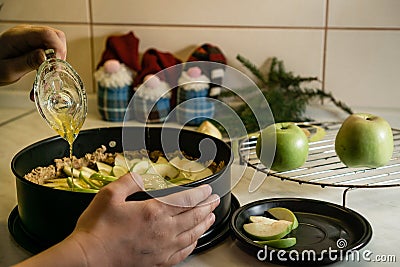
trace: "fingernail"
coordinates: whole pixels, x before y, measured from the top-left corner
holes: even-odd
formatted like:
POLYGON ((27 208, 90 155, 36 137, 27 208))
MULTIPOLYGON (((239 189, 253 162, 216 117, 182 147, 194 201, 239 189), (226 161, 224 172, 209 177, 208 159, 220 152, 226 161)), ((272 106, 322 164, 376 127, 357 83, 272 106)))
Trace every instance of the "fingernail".
POLYGON ((205 185, 201 185, 200 187, 205 188, 207 188, 208 193, 211 194, 212 190, 211 186, 208 184, 203 184, 205 185))
POLYGON ((213 194, 212 197, 212 201, 217 203, 218 205, 220 202, 220 198, 217 194, 213 194))
POLYGON ((209 215, 209 219, 213 224, 215 221, 216 217, 214 213, 210 213, 209 215))

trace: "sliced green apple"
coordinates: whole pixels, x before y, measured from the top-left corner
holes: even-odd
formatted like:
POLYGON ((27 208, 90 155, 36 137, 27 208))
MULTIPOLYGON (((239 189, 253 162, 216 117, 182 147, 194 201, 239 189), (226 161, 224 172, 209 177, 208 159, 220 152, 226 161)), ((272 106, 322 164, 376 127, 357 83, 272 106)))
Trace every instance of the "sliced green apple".
POLYGON ((301 128, 306 135, 308 139, 309 142, 316 142, 322 140, 326 134, 326 133, 325 129, 321 127, 316 125, 312 125, 300 123, 296 124, 301 128))
POLYGON ((170 164, 166 163, 162 163, 158 164, 151 164, 151 165, 146 172, 146 173, 151 174, 156 174, 162 177, 167 177, 171 179, 172 179, 178 176, 179 172, 175 167, 170 164))
POLYGON ((298 226, 298 221, 294 213, 288 209, 287 208, 279 207, 275 207, 267 210, 268 213, 270 214, 275 218, 279 220, 284 220, 288 221, 292 223, 292 227, 291 225, 292 230, 296 229, 298 226))
POLYGON ((112 166, 109 165, 105 163, 101 162, 98 162, 97 160, 96 164, 97 168, 101 174, 107 175, 111 175, 110 174, 112 170, 112 166))
POLYGON ((250 222, 255 223, 263 223, 268 224, 276 222, 277 220, 265 217, 266 216, 250 216, 249 218, 250 222))
POLYGON ((123 155, 118 153, 119 154, 116 154, 114 161, 114 166, 121 166, 125 168, 125 169, 129 169, 128 162, 129 164, 129 160, 126 159, 123 155))
POLYGON ((276 239, 272 240, 254 241, 256 243, 262 245, 266 245, 269 247, 277 248, 279 249, 283 249, 291 247, 295 245, 297 241, 295 237, 287 237, 289 238, 276 239))
POLYGON ((272 240, 279 239, 287 235, 291 231, 292 227, 292 223, 288 221, 282 220, 277 221, 272 223, 263 223, 261 222, 244 224, 243 227, 244 231, 254 240, 272 240))
POLYGON ((112 168, 111 175, 112 175, 116 177, 120 177, 124 175, 130 171, 126 168, 126 167, 118 165, 116 165, 112 168))
POLYGON ((163 189, 168 187, 168 185, 165 179, 162 177, 156 174, 151 174, 147 173, 141 175, 142 177, 145 190, 156 190, 163 189))
POLYGON ((169 163, 167 159, 164 157, 160 156, 160 158, 159 156, 156 162, 158 164, 168 164, 169 163))
POLYGON ((200 125, 197 130, 198 132, 207 134, 213 136, 217 138, 222 139, 222 135, 219 129, 213 124, 209 121, 205 120, 200 125))
POLYGON ((76 178, 78 178, 80 173, 80 171, 78 169, 72 168, 69 166, 65 166, 64 165, 63 170, 65 173, 67 175, 71 177, 72 176, 76 178))
POLYGON ((137 163, 131 168, 131 172, 137 173, 140 174, 144 174, 148 170, 150 166, 150 162, 147 160, 141 160, 141 161, 137 163))

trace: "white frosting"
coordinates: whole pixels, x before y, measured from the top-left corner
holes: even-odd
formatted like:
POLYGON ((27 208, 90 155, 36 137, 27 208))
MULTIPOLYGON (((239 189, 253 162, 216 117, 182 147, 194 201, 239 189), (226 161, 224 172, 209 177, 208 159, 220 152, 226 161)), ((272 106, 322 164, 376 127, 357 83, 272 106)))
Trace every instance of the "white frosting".
POLYGON ((200 77, 193 78, 188 75, 187 72, 182 72, 182 73, 178 81, 178 85, 185 90, 193 90, 198 91, 203 90, 209 88, 209 84, 210 82, 209 78, 204 75, 198 76, 200 77))
POLYGON ((122 63, 120 68, 117 72, 113 73, 109 73, 104 70, 104 66, 101 66, 94 74, 94 76, 96 80, 102 87, 109 88, 116 88, 123 87, 129 85, 131 85, 133 81, 133 72, 127 67, 123 64, 122 63))
POLYGON ((170 86, 165 82, 160 80, 160 84, 155 88, 151 87, 146 83, 141 84, 139 87, 134 88, 136 96, 141 97, 146 100, 156 101, 161 98, 170 98, 171 96, 170 86))

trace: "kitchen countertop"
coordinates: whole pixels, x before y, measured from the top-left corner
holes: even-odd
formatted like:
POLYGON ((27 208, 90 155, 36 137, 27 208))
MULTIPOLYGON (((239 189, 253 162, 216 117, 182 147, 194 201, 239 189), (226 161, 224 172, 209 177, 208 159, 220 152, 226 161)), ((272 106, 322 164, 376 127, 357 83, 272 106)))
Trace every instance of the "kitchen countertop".
MULTIPOLYGON (((15 154, 30 144, 48 137, 55 136, 55 132, 48 127, 37 112, 33 104, 28 102, 20 105, 12 105, 7 95, 0 94, 0 156, 0 266, 8 266, 22 260, 32 255, 17 244, 9 233, 7 224, 9 214, 17 204, 15 184, 15 179, 10 166, 11 161, 15 154)), ((400 188, 371 189, 359 189, 348 192, 346 206, 363 215, 371 223, 373 230, 372 240, 361 251, 370 251, 369 257, 371 261, 362 258, 358 261, 345 261, 336 263, 331 266, 377 266, 377 257, 393 260, 392 256, 400 262, 400 251, 398 247, 400 240, 400 196, 400 188)), ((294 197, 309 198, 341 204, 342 200, 343 189, 337 188, 322 188, 318 186, 308 185, 285 181, 272 177, 268 177, 257 191, 249 193, 248 187, 250 179, 254 173, 254 169, 248 168, 232 191, 242 205, 259 199, 279 197, 294 197)), ((207 250, 198 254, 190 256, 178 266, 273 266, 274 265, 259 261, 240 249, 229 236, 226 240, 207 250)), ((339 112, 332 107, 313 105, 307 109, 308 116, 320 121, 339 121, 344 119, 346 115, 339 112)), ((83 129, 113 126, 120 126, 123 124, 102 121, 97 113, 93 108, 95 104, 92 98, 88 116, 83 129)), ((391 124, 393 128, 400 128, 400 110, 374 109, 356 109, 356 111, 367 111, 385 117, 391 124)), ((395 266, 396 263, 385 262, 383 266, 395 266)), ((260 172, 254 175, 265 175, 260 172)))

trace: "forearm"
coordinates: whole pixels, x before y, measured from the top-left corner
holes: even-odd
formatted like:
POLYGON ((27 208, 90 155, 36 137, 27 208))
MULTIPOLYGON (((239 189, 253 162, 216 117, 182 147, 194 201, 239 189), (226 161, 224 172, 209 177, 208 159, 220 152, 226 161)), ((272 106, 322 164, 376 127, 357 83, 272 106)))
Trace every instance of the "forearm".
MULTIPOLYGON (((66 239, 41 253, 34 256, 14 266, 17 267, 41 267, 45 266, 70 267, 83 267, 94 266, 95 261, 93 257, 97 253, 93 254, 92 253, 95 247, 91 246, 83 248, 81 242, 77 241, 76 236, 70 236, 66 238, 66 239)), ((97 255, 99 258, 103 255, 97 255)), ((104 261, 102 265, 104 267, 104 261)))

